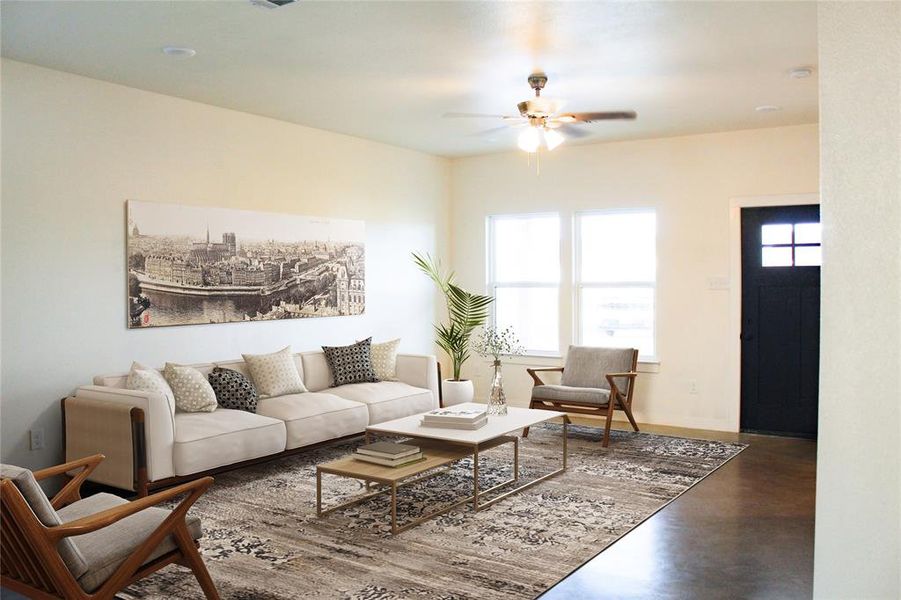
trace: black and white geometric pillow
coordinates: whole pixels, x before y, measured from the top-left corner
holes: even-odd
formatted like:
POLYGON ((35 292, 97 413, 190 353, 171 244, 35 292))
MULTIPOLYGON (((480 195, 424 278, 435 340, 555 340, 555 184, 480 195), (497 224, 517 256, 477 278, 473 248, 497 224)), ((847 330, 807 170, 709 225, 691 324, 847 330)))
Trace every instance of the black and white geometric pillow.
POLYGON ((215 393, 217 402, 222 408, 240 410, 255 413, 258 401, 258 394, 252 382, 243 374, 234 370, 219 367, 215 367, 208 377, 209 382, 215 393))
POLYGON ((337 347, 322 347, 332 374, 332 387, 353 383, 372 382, 379 382, 373 368, 371 354, 371 337, 352 345, 337 347))

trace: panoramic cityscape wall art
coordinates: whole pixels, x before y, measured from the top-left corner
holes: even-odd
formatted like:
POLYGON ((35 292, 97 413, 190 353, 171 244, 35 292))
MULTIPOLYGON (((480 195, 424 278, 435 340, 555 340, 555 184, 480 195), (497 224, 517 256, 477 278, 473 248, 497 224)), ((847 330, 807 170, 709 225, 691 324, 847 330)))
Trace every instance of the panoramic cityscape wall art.
POLYGON ((363 314, 365 303, 364 225, 363 221, 330 219, 240 210, 133 201, 127 201, 127 230, 128 328, 134 328, 353 315, 363 314))

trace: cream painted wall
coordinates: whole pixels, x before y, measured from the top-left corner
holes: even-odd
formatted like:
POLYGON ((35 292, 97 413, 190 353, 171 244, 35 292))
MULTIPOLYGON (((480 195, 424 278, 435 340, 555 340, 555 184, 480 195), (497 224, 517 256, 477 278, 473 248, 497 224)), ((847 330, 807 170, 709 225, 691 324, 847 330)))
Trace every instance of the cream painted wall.
POLYGON ((449 161, 420 153, 5 60, 2 64, 2 400, 2 459, 31 467, 50 465, 61 457, 59 399, 96 374, 126 371, 133 359, 155 364, 234 358, 245 352, 270 352, 290 343, 296 350, 343 343, 372 334, 377 339, 402 336, 402 351, 433 353, 431 326, 437 302, 431 285, 413 268, 408 254, 414 250, 447 253, 449 161), (126 330, 124 243, 126 199, 217 206, 366 220, 367 245, 367 310, 364 316, 139 330, 126 330), (43 451, 28 451, 28 429, 44 427, 48 444, 43 451))
MULTIPOLYGON (((452 182, 453 264, 462 282, 477 290, 485 290, 485 217, 492 214, 557 211, 568 225, 575 211, 632 207, 654 207, 658 215, 658 243, 657 336, 659 365, 642 365, 636 395, 636 418, 643 422, 721 430, 738 430, 737 374, 731 368, 735 348, 730 335, 731 314, 729 289, 710 289, 710 278, 730 278, 730 203, 730 199, 746 196, 815 193, 818 187, 818 144, 817 125, 798 126, 606 144, 563 147, 542 157, 540 177, 527 165, 524 153, 509 153, 454 160, 452 182), (698 394, 689 394, 689 381, 697 381, 698 394)), ((504 370, 509 402, 526 406, 531 385, 524 368, 529 365, 561 364, 559 359, 517 359, 504 370)), ((475 380, 479 396, 486 396, 490 380, 488 366, 477 357, 468 364, 467 374, 475 380)), ((561 294, 561 349, 569 344, 573 308, 568 287, 561 294)), ((564 269, 569 268, 571 241, 564 226, 564 269)))
POLYGON ((821 129, 821 188, 823 236, 821 368, 817 481, 814 592, 816 598, 901 599, 901 3, 832 2, 818 4, 818 23, 821 129))

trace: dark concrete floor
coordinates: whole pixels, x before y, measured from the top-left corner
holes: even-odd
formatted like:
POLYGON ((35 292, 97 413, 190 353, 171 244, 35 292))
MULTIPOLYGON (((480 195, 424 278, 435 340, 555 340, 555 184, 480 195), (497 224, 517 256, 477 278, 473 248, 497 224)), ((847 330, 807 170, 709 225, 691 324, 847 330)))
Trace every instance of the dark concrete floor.
POLYGON ((757 435, 674 430, 661 433, 749 443, 744 451, 565 578, 541 596, 542 600, 623 599, 779 599, 810 598, 812 594, 815 493, 816 442, 808 440, 757 435))
MULTIPOLYGON (((685 437, 745 442, 748 448, 543 594, 541 600, 633 599, 786 599, 812 597, 816 443, 808 440, 647 426, 641 430, 685 437)), ((2 600, 16 600, 23 597, 2 589, 2 600)))

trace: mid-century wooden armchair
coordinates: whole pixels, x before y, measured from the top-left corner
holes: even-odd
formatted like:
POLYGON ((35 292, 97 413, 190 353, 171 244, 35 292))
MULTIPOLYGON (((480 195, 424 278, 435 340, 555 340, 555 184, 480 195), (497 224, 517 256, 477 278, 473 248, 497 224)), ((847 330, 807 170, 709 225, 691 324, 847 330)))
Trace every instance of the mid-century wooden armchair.
MULTIPOLYGON (((630 348, 625 349, 578 346, 570 346, 564 367, 526 369, 534 382, 530 404, 530 408, 560 411, 571 413, 595 415, 606 417, 602 446, 609 446, 610 431, 614 410, 620 410, 624 412, 635 431, 640 431, 631 411, 639 350, 630 348), (538 372, 562 372, 561 385, 547 384, 539 377, 538 372)), ((523 437, 528 436, 528 427, 523 430, 523 437)))
POLYGON ((95 455, 35 472, 8 465, 1 465, 0 506, 2 513, 2 586, 31 598, 77 600, 112 599, 118 591, 170 564, 175 563, 191 568, 207 599, 219 599, 217 591, 199 553, 196 541, 201 535, 199 518, 188 516, 187 511, 214 481, 206 477, 130 502, 110 494, 102 493, 81 499, 80 486, 103 459, 103 455, 95 455), (53 476, 70 475, 71 479, 50 501, 36 482, 53 476), (187 495, 171 512, 155 506, 182 495, 187 495))

